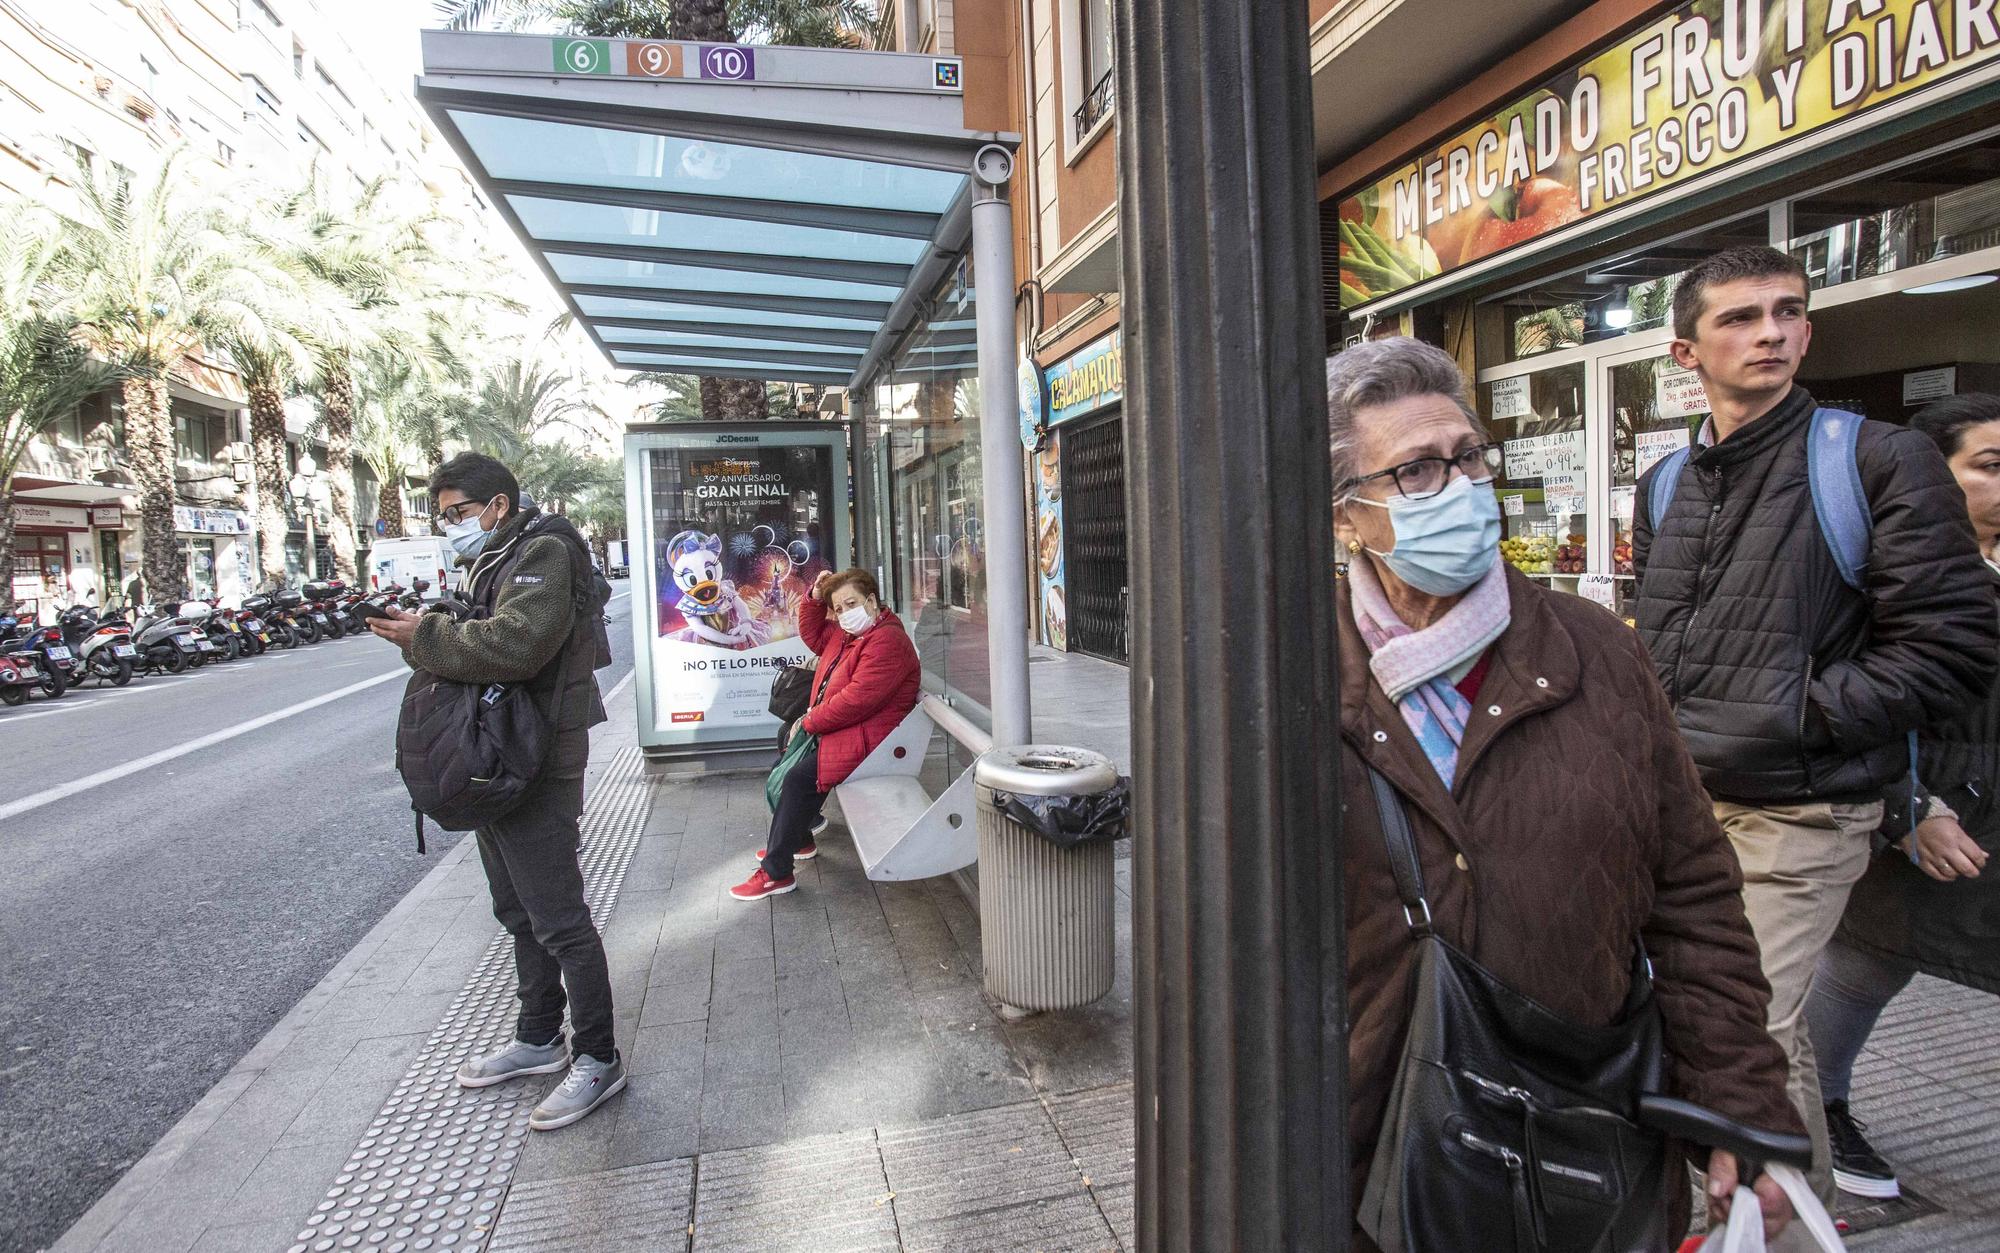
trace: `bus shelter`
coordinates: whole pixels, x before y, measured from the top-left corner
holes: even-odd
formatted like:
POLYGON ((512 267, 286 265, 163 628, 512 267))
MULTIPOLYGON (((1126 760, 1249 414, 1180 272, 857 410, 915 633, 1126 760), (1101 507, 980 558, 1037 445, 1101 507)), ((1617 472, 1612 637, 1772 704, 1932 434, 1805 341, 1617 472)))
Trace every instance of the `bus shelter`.
MULTIPOLYGON (((425 31, 417 97, 585 331, 614 366, 714 377, 804 382, 868 397, 899 351, 918 351, 967 371, 987 420, 979 422, 980 517, 956 522, 964 535, 1007 537, 980 553, 986 625, 981 697, 997 744, 1029 739, 1025 539, 1023 461, 1009 418, 1016 412, 1012 224, 1006 192, 1018 136, 966 129, 961 60, 908 54, 478 32, 425 31), (955 275, 971 316, 946 325, 936 319, 937 294, 955 275), (939 339, 937 325, 964 327, 939 339)), ((730 733, 695 733, 695 710, 666 708, 656 636, 688 629, 673 569, 732 537, 652 516, 658 448, 688 440, 653 430, 627 441, 628 508, 645 556, 633 561, 634 589, 654 606, 633 612, 642 745, 660 751, 730 742, 730 733)), ((776 515, 749 529, 770 550, 838 566, 850 560, 846 519, 813 532, 814 510, 844 514, 845 482, 823 500, 795 507, 797 535, 776 515)), ((714 455, 687 467, 747 479, 772 476, 726 464, 801 446, 802 433, 759 422, 693 437, 714 455)), ((742 715, 731 734, 767 743, 770 727, 742 715)), ((881 506, 864 492, 859 532, 891 536, 867 511, 881 506)))

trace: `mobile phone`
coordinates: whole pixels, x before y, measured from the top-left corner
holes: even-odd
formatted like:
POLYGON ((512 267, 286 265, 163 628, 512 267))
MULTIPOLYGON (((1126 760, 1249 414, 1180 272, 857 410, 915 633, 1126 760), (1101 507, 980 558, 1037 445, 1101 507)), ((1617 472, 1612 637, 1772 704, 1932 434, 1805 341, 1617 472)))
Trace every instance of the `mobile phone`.
POLYGON ((388 618, 389 614, 379 606, 371 602, 363 600, 350 607, 348 611, 351 616, 362 622, 375 617, 388 618))

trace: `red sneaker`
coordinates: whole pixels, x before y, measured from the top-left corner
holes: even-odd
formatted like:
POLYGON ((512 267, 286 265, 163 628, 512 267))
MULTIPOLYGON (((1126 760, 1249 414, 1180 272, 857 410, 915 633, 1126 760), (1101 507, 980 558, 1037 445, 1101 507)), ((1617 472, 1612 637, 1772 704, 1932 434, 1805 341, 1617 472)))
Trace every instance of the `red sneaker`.
MULTIPOLYGON (((795 852, 793 856, 795 861, 809 861, 815 858, 817 854, 816 843, 808 843, 801 849, 795 852)), ((754 860, 761 862, 767 855, 767 849, 759 848, 754 855, 754 860)))
POLYGON ((739 900, 750 902, 794 891, 797 887, 795 876, 780 880, 773 880, 760 866, 744 883, 730 889, 730 895, 739 900))

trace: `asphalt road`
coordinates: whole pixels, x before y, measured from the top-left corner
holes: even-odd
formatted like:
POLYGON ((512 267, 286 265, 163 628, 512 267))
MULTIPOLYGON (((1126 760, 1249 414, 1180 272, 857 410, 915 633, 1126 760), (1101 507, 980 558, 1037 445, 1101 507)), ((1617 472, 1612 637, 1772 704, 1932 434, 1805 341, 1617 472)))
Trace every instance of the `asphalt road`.
MULTIPOLYGON (((393 721, 407 671, 389 646, 369 636, 327 642, 174 676, 139 677, 123 690, 88 685, 58 700, 0 709, 0 1163, 0 1250, 35 1249, 53 1242, 276 1023, 430 868, 447 846, 433 827, 430 857, 416 854, 407 795, 392 767, 393 721), (193 750, 111 779, 106 772, 201 741, 193 750)), ((615 664, 597 675, 607 694, 630 671, 629 584, 616 584, 610 611, 615 664)))

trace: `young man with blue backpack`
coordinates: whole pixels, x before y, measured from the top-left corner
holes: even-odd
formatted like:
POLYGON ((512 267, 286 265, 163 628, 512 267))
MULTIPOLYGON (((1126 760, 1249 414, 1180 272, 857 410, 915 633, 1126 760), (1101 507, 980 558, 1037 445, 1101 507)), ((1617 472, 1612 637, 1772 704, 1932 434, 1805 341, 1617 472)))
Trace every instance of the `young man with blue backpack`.
POLYGON ((1992 679, 1997 640, 1993 590, 1956 483, 1934 444, 1917 432, 1821 407, 1794 380, 1811 340, 1805 268, 1785 252, 1758 246, 1725 251, 1687 271, 1675 293, 1673 357, 1703 380, 1712 414, 1692 444, 1653 467, 1638 484, 1633 531, 1637 584, 1636 621, 1743 872, 1745 905, 1771 986, 1770 1029, 1790 1057, 1789 1092, 1814 1138, 1813 1182, 1824 1200, 1833 1201, 1828 1129, 1802 1012, 1816 966, 1869 859, 1888 789, 1909 784, 1912 732, 1955 714, 1983 695, 1992 679))

